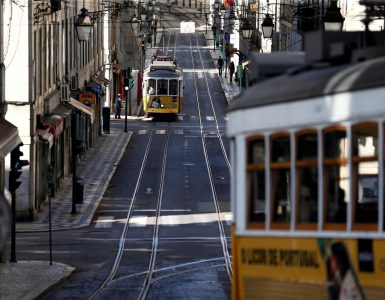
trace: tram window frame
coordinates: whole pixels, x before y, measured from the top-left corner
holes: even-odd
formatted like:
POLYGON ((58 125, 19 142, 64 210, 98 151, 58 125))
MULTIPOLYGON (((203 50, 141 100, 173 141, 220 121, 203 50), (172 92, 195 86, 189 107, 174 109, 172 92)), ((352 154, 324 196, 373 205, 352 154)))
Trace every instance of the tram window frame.
POLYGON ((270 205, 271 229, 278 229, 289 230, 292 214, 292 207, 291 190, 292 186, 291 177, 291 167, 290 169, 291 161, 291 140, 289 132, 279 132, 271 135, 270 138, 270 205), (281 175, 283 175, 288 179, 285 185, 286 189, 287 204, 286 207, 288 208, 287 215, 283 221, 277 220, 277 215, 280 205, 277 206, 276 196, 279 189, 279 184, 284 183, 284 180, 280 181, 283 177, 281 179, 281 175), (283 149, 277 150, 277 153, 274 152, 275 148, 274 144, 277 140, 283 138, 288 139, 287 149, 287 153, 282 156, 276 155, 283 149))
POLYGON ((335 125, 323 129, 322 133, 323 145, 323 218, 324 220, 323 225, 325 230, 338 230, 342 231, 347 229, 347 224, 348 204, 350 200, 349 193, 349 184, 350 184, 348 160, 349 154, 349 144, 347 132, 347 128, 342 125, 335 125), (344 133, 344 150, 341 150, 337 144, 337 156, 330 155, 330 150, 333 147, 329 147, 327 135, 334 132, 344 133), (331 203, 328 192, 330 180, 334 181, 338 180, 338 190, 334 189, 333 193, 337 198, 333 204, 335 208, 337 207, 333 213, 335 213, 335 218, 342 218, 341 222, 337 222, 332 218, 328 219, 327 215, 329 212, 329 208, 331 203), (338 168, 338 172, 342 173, 344 168, 346 176, 340 175, 333 177, 333 168, 338 168), (343 208, 338 208, 338 203, 343 196, 345 204, 343 208), (338 214, 342 212, 342 216, 338 214))
POLYGON ((296 172, 296 228, 300 230, 317 230, 318 214, 318 184, 319 180, 318 159, 318 143, 319 143, 317 131, 316 129, 303 129, 303 130, 296 132, 295 138, 296 164, 295 162, 296 172), (300 140, 310 136, 315 140, 315 144, 305 152, 303 143, 307 142, 300 140), (312 177, 307 176, 313 172, 315 172, 315 182, 309 184, 311 186, 302 185, 302 182, 312 177), (308 220, 302 220, 301 216, 305 216, 308 220), (307 197, 307 202, 305 199, 301 200, 301 198, 307 197), (309 214, 310 209, 312 209, 312 213, 309 214), (306 172, 305 176, 302 175, 306 172), (306 191, 306 195, 304 195, 306 191))
POLYGON ((264 136, 260 135, 256 135, 247 139, 247 159, 246 163, 247 167, 247 196, 248 202, 247 204, 248 228, 253 229, 265 229, 265 223, 267 207, 266 199, 265 168, 265 164, 266 148, 264 136), (254 156, 253 147, 253 143, 262 143, 262 148, 263 150, 262 157, 259 158, 254 156), (264 213, 260 214, 260 220, 257 215, 253 213, 257 205, 256 200, 257 202, 261 199, 263 199, 264 205, 264 213), (256 189, 255 183, 259 184, 258 178, 263 178, 261 183, 256 189), (254 199, 254 195, 261 193, 261 197, 257 197, 257 199, 254 199), (257 182, 254 182, 256 178, 257 182))
MULTIPOLYGON (((358 123, 352 126, 352 149, 352 188, 352 226, 353 230, 378 230, 379 195, 379 177, 380 167, 378 157, 378 141, 379 137, 378 122, 372 121, 367 121, 358 123), (359 203, 360 188, 364 184, 377 185, 377 201, 365 203, 359 203), (358 138, 364 136, 366 130, 373 130, 372 135, 367 135, 367 137, 373 137, 372 144, 374 148, 374 152, 370 154, 364 154, 367 142, 360 141, 358 138), (377 174, 364 174, 359 172, 368 172, 373 166, 373 163, 377 169, 377 174), (359 211, 365 211, 367 212, 375 210, 370 216, 366 213, 362 215, 359 211), (373 218, 373 222, 364 219, 369 217, 369 218, 373 218)), ((363 186, 361 190, 365 190, 363 186)))
POLYGON ((178 79, 170 79, 169 82, 169 95, 172 96, 176 96, 180 93, 178 92, 179 88, 178 79), (171 85, 174 83, 174 86, 171 85))
POLYGON ((155 95, 156 87, 156 79, 149 78, 151 79, 146 80, 147 90, 149 95, 151 96, 155 95), (150 93, 150 88, 152 88, 152 93, 150 93))
POLYGON ((157 82, 157 95, 168 95, 168 79, 158 79, 157 82), (162 87, 165 87, 166 89, 166 90, 164 93, 163 91, 161 92, 162 87))

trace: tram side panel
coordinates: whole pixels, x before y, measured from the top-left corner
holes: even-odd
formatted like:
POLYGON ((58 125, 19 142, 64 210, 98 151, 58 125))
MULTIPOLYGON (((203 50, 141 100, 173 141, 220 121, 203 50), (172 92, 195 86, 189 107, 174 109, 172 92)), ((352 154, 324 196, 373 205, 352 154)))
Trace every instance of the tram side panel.
POLYGON ((234 260, 235 270, 233 286, 233 299, 328 299, 332 300, 343 299, 385 299, 385 242, 380 240, 333 239, 262 237, 234 236, 234 260), (372 251, 368 253, 368 248, 363 247, 362 244, 372 244, 372 251))

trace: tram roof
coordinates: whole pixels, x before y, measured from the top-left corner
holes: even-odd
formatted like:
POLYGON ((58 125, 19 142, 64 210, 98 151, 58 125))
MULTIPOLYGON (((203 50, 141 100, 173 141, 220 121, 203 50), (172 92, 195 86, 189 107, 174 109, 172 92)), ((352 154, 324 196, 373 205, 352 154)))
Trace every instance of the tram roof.
POLYGON ((342 65, 316 69, 309 66, 304 67, 264 81, 253 86, 247 89, 229 104, 229 112, 237 110, 288 102, 310 99, 317 97, 355 90, 366 89, 385 85, 385 57, 381 57, 354 64, 342 65))
POLYGON ((178 69, 174 70, 166 69, 154 69, 152 70, 151 70, 146 73, 146 77, 157 78, 179 78, 182 74, 182 72, 178 69))

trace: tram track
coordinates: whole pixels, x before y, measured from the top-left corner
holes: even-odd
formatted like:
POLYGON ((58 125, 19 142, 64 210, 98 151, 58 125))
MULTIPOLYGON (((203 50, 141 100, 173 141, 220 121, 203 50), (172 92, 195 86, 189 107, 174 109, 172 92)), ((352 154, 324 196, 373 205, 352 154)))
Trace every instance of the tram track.
MULTIPOLYGON (((120 266, 125 248, 130 221, 132 218, 137 199, 139 188, 144 177, 144 172, 149 159, 149 155, 153 139, 153 133, 152 131, 149 137, 136 183, 131 202, 128 209, 123 228, 118 244, 118 249, 110 271, 105 280, 92 293, 88 298, 89 300, 96 299, 103 290, 111 284, 120 279, 115 277, 120 266)), ((151 285, 151 278, 153 274, 155 265, 158 241, 159 226, 158 222, 160 214, 165 170, 169 136, 167 133, 163 151, 163 158, 161 168, 161 172, 159 180, 159 185, 155 216, 155 221, 153 233, 150 239, 152 240, 151 255, 147 270, 143 272, 146 276, 138 299, 145 299, 150 285, 151 285)))
MULTIPOLYGON (((194 83, 195 85, 197 105, 198 110, 200 127, 201 139, 202 147, 210 183, 211 190, 213 198, 214 205, 216 210, 218 227, 219 229, 222 248, 225 264, 226 271, 229 279, 231 282, 232 274, 231 257, 228 246, 226 234, 221 216, 221 210, 219 201, 215 186, 213 174, 209 157, 206 141, 206 135, 204 123, 202 117, 202 113, 201 106, 199 100, 198 85, 196 76, 194 76, 195 81, 194 83)), ((206 88, 208 93, 208 97, 214 117, 216 132, 219 142, 220 140, 221 149, 224 159, 226 162, 230 175, 231 175, 231 168, 222 138, 222 135, 219 128, 218 120, 216 115, 212 97, 210 91, 204 64, 200 50, 200 47, 196 35, 194 35, 196 42, 196 48, 198 52, 203 71, 206 88)), ((193 48, 191 40, 190 41, 190 48, 193 67, 195 71, 195 65, 194 61, 193 48)))
MULTIPOLYGON (((139 300, 147 299, 153 284, 172 277, 193 272, 201 272, 205 270, 212 269, 224 268, 230 281, 232 276, 231 263, 231 258, 228 247, 228 243, 224 225, 224 219, 221 215, 220 201, 217 194, 207 145, 206 140, 212 131, 207 132, 203 120, 199 106, 199 100, 197 100, 200 128, 200 137, 211 189, 219 232, 219 236, 210 240, 215 241, 219 241, 222 248, 223 257, 207 259, 202 259, 185 263, 175 264, 169 267, 165 267, 157 268, 157 258, 159 242, 164 241, 159 235, 159 230, 161 223, 162 204, 166 170, 167 166, 167 157, 171 128, 161 131, 165 131, 163 145, 163 152, 161 161, 157 167, 161 170, 158 179, 157 196, 154 210, 152 210, 154 222, 153 224, 152 235, 144 239, 151 241, 150 254, 146 269, 129 274, 122 270, 118 275, 118 270, 122 264, 125 247, 128 240, 127 236, 129 229, 129 225, 137 204, 137 197, 140 186, 144 177, 144 173, 148 163, 150 150, 153 143, 153 134, 154 130, 151 131, 142 160, 139 172, 120 238, 118 242, 118 247, 113 264, 109 273, 105 280, 91 294, 87 299, 95 299, 102 295, 103 291, 124 280, 133 279, 141 283, 140 291, 135 292, 135 298, 139 300)), ((173 48, 174 53, 176 53, 176 36, 174 45, 172 47, 171 37, 172 33, 169 31, 167 44, 163 50, 169 54, 169 49, 173 48)), ((191 238, 184 237, 177 239, 182 242, 207 242, 207 240, 197 237, 191 238)), ((221 135, 218 123, 216 120, 216 136, 221 140, 221 135)), ((221 151, 225 152, 223 141, 221 141, 222 147, 221 151)), ((209 88, 206 77, 206 84, 208 90, 209 88)), ((231 170, 228 163, 227 168, 231 170)), ((190 38, 190 50, 191 48, 191 40, 190 38)), ((212 108, 214 111, 214 106, 212 103, 212 108)))

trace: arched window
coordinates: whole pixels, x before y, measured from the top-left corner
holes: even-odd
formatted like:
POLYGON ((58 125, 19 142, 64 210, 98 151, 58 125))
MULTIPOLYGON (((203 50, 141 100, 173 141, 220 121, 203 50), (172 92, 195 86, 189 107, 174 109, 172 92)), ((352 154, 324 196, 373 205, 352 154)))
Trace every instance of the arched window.
POLYGON ((318 166, 317 164, 318 150, 317 131, 309 129, 296 133, 296 195, 297 229, 317 229, 318 211, 318 166))
POLYGON ((324 129, 323 134, 323 157, 324 179, 324 213, 325 229, 342 230, 346 230, 347 203, 350 199, 349 194, 349 177, 347 164, 348 150, 348 146, 346 128, 342 126, 336 126, 324 129))
POLYGON ((291 210, 291 195, 290 188, 291 184, 290 175, 290 135, 287 133, 276 133, 271 138, 271 199, 272 229, 289 229, 291 210))
POLYGON ((375 122, 366 122, 357 124, 352 127, 352 169, 353 191, 352 199, 353 217, 353 229, 364 230, 370 229, 377 230, 378 212, 378 192, 379 188, 378 177, 379 172, 378 151, 378 124, 375 122))
POLYGON ((266 203, 265 192, 265 144, 263 136, 255 136, 247 140, 247 182, 248 200, 249 198, 248 207, 249 211, 248 214, 250 227, 264 228, 265 222, 266 203))

